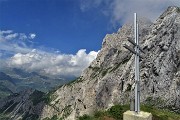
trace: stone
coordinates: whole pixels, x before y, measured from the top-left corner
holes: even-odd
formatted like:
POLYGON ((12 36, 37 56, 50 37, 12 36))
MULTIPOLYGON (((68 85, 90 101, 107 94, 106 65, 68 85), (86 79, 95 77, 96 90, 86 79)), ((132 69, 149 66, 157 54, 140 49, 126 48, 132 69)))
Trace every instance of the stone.
POLYGON ((123 120, 152 120, 152 114, 150 113, 141 111, 137 114, 136 112, 132 111, 125 111, 127 112, 123 113, 123 120))

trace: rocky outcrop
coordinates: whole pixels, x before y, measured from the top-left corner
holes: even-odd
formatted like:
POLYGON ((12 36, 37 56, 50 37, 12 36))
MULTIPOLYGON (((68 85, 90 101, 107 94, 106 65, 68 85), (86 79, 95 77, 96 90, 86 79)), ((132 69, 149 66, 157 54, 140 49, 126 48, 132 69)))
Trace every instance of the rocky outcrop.
MULTIPOLYGON (((106 35, 103 41, 102 48, 99 53, 97 57, 91 64, 83 73, 79 79, 68 85, 63 86, 52 94, 56 97, 49 103, 59 109, 53 114, 48 115, 50 111, 48 107, 44 108, 44 109, 41 115, 42 119, 47 117, 51 118, 56 114, 61 118, 69 120, 74 120, 77 116, 85 114, 90 114, 94 111, 98 109, 106 109, 115 104, 125 104, 129 103, 132 92, 131 91, 132 86, 134 83, 134 55, 122 47, 124 43, 131 45, 127 41, 127 39, 133 39, 133 26, 130 24, 126 24, 116 33, 106 35)), ((177 111, 180 109, 180 9, 177 7, 169 7, 157 20, 154 24, 146 20, 139 20, 139 32, 140 44, 146 53, 140 63, 141 93, 141 102, 155 104, 160 107, 167 107, 177 111)))
POLYGON ((45 105, 45 101, 44 99, 46 95, 42 92, 35 90, 30 89, 23 91, 19 93, 15 93, 12 95, 7 97, 0 100, 0 119, 6 120, 16 120, 20 119, 27 120, 34 120, 39 118, 39 114, 41 114, 42 110, 43 109, 45 105))

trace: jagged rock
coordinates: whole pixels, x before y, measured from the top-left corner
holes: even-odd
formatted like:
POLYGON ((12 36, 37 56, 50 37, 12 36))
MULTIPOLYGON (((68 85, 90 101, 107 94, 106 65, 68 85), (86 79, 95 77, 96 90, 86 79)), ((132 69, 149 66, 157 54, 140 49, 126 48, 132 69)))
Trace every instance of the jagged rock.
POLYGON ((44 109, 45 104, 43 100, 42 99, 45 94, 45 93, 35 90, 29 89, 24 91, 23 91, 19 93, 15 93, 12 95, 2 99, 0 99, 0 110, 1 116, 4 115, 8 117, 9 119, 10 120, 14 120, 25 119, 27 120, 38 119, 40 114, 41 114, 43 107, 44 109))

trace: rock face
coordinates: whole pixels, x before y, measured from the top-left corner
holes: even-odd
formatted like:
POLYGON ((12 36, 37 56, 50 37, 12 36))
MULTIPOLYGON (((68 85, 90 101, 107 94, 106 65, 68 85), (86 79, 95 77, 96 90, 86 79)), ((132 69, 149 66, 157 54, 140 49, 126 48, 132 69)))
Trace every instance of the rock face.
POLYGON ((18 119, 25 120, 34 120, 38 119, 39 115, 40 114, 41 114, 43 107, 44 109, 45 103, 43 100, 46 95, 42 92, 35 90, 29 89, 24 91, 23 91, 19 93, 16 93, 12 95, 2 99, 0 99, 0 115, 0 119, 7 120, 20 120, 18 119))
MULTIPOLYGON (((63 86, 53 93, 54 96, 57 96, 49 103, 59 109, 54 113, 50 113, 48 106, 44 109, 41 115, 41 118, 51 117, 56 114, 60 117, 67 120, 74 120, 77 116, 85 114, 90 114, 97 109, 106 109, 115 104, 125 104, 129 103, 132 94, 131 89, 134 83, 134 55, 124 48, 123 47, 124 43, 131 45, 127 41, 127 39, 133 39, 133 26, 129 24, 125 25, 116 33, 106 35, 103 41, 102 48, 97 57, 91 64, 83 73, 79 79, 68 85, 63 86)), ((169 7, 157 20, 154 24, 146 20, 139 20, 139 34, 140 44, 146 53, 144 56, 145 58, 140 62, 141 96, 141 102, 146 103, 150 102, 160 107, 167 107, 171 108, 177 112, 180 107, 180 8, 176 7, 169 7)))
MULTIPOLYGON (((55 117, 67 120, 75 120, 79 116, 86 114, 92 114, 95 110, 106 109, 110 107, 115 104, 129 104, 130 98, 133 94, 132 87, 134 83, 134 55, 124 48, 123 45, 125 43, 130 45, 126 39, 133 39, 133 25, 129 24, 126 24, 116 33, 106 35, 103 41, 102 48, 99 53, 97 57, 91 64, 82 74, 77 80, 71 83, 64 85, 58 89, 50 95, 49 103, 44 106, 39 114, 41 119, 55 117)), ((146 53, 140 63, 141 95, 141 103, 147 103, 156 105, 160 107, 166 107, 170 108, 175 111, 180 110, 180 9, 177 7, 169 7, 157 20, 154 24, 146 20, 139 20, 139 34, 140 44, 143 49, 146 53)))

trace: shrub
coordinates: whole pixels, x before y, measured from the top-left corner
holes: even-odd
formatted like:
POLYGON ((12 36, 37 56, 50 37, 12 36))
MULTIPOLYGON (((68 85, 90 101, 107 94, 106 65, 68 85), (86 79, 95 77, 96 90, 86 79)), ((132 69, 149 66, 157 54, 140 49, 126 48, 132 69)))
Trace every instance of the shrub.
POLYGON ((129 106, 123 105, 124 106, 120 105, 116 105, 114 106, 113 106, 107 111, 110 116, 116 119, 121 120, 123 119, 123 113, 129 109, 129 106))
POLYGON ((93 120, 93 118, 92 117, 85 114, 85 115, 79 117, 79 120, 93 120))
POLYGON ((105 111, 96 111, 94 114, 95 119, 96 118, 100 118, 107 115, 107 112, 105 111))

